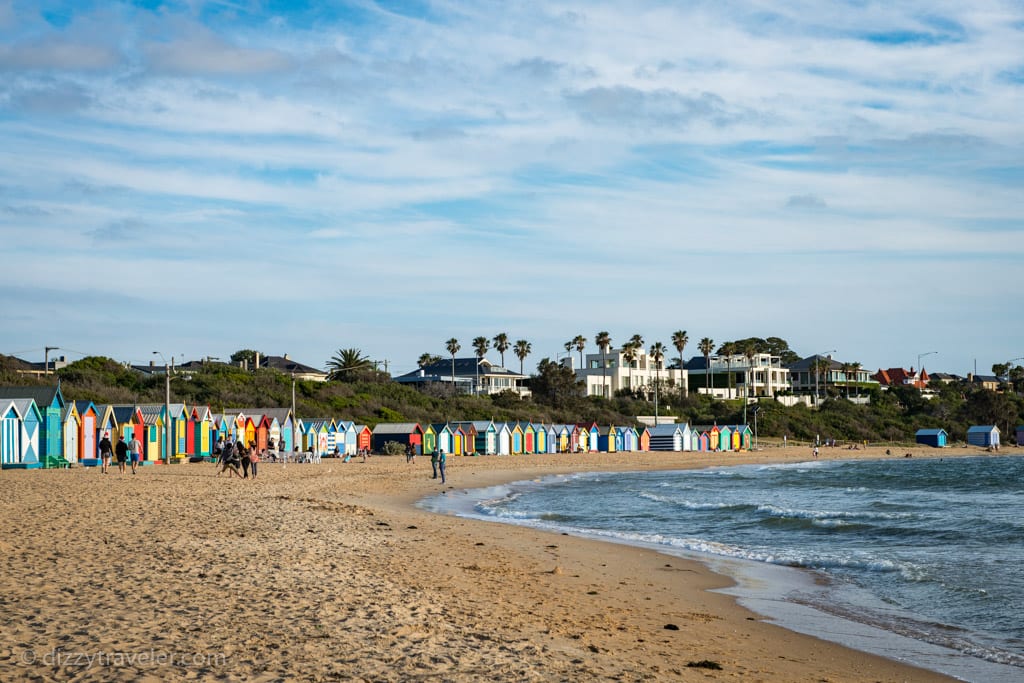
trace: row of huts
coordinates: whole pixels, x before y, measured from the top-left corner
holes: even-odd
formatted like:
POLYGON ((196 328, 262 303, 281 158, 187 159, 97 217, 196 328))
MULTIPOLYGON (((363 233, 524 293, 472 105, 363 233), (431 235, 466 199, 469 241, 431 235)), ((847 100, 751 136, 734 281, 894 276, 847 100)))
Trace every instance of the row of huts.
POLYGON ((661 451, 742 451, 751 447, 751 432, 748 425, 694 427, 674 424, 642 427, 587 424, 544 424, 524 422, 466 421, 434 424, 404 423, 381 423, 372 428, 349 421, 329 419, 296 419, 289 409, 244 408, 215 413, 208 406, 180 404, 105 405, 86 401, 65 401, 59 387, 0 387, 0 462, 3 468, 59 467, 77 463, 86 466, 99 466, 98 443, 107 435, 115 444, 122 435, 127 440, 137 436, 143 446, 143 463, 212 456, 216 443, 227 440, 255 443, 259 450, 270 449, 344 455, 383 450, 390 441, 425 455, 440 450, 453 455, 509 455, 543 453, 661 451))
MULTIPOLYGON (((966 441, 968 445, 999 448, 1000 444, 1000 431, 997 425, 976 425, 968 428, 966 435, 966 441)), ((916 443, 940 448, 948 446, 949 434, 945 429, 936 428, 934 429, 921 429, 916 432, 915 437, 916 443)), ((1024 443, 1024 426, 1018 426, 1016 430, 1016 442, 1020 444, 1024 443)))

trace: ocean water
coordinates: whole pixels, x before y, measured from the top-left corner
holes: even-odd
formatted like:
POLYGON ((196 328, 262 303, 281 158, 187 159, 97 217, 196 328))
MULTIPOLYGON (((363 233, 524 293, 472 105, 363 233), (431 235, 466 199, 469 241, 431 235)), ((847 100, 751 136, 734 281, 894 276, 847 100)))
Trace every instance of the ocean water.
POLYGON ((696 557, 739 581, 733 592, 745 604, 782 625, 972 681, 1024 681, 1024 457, 994 457, 868 461, 818 461, 796 464, 713 467, 701 470, 576 474, 439 496, 421 502, 422 507, 436 511, 524 525, 658 549, 669 554, 696 557))

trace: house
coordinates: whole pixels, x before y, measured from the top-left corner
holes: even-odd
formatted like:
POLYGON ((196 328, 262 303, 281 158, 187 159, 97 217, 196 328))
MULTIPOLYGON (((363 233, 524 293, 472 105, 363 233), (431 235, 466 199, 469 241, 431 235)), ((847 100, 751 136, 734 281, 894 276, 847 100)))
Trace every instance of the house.
POLYGON ((931 378, 925 370, 915 371, 912 366, 909 371, 902 368, 879 369, 872 377, 881 387, 886 388, 894 386, 913 386, 919 389, 926 389, 931 378))
POLYGON ((467 358, 443 359, 420 367, 416 370, 394 378, 395 382, 417 386, 439 385, 452 386, 461 393, 495 394, 510 390, 521 396, 527 396, 530 392, 524 383, 528 376, 493 364, 487 358, 479 359, 475 356, 467 358))
POLYGON ((998 427, 993 425, 984 425, 982 426, 973 426, 967 429, 967 444, 984 447, 998 447, 1000 444, 1000 433, 998 427))
POLYGON ((282 356, 266 356, 261 358, 257 355, 256 362, 256 368, 270 368, 299 380, 323 382, 327 381, 328 373, 322 370, 292 360, 287 353, 282 356))
POLYGON ((372 429, 372 446, 375 451, 382 452, 387 442, 396 442, 405 446, 411 445, 422 453, 423 439, 423 428, 417 423, 411 423, 381 423, 372 429))
POLYGON ((41 417, 39 428, 39 460, 45 465, 47 457, 63 458, 64 454, 63 420, 65 403, 59 384, 55 386, 8 386, 0 387, 0 401, 7 399, 33 399, 41 417))
POLYGON ((1000 379, 993 375, 976 375, 972 373, 968 373, 967 378, 967 382, 975 386, 981 386, 983 389, 991 391, 998 391, 1000 384, 1000 379))
POLYGON ((792 391, 796 394, 808 394, 824 398, 827 394, 828 387, 837 387, 843 394, 858 393, 878 387, 879 381, 868 371, 860 368, 860 364, 837 361, 830 355, 814 354, 786 366, 789 372, 792 391))
POLYGON ((691 390, 723 399, 743 397, 772 397, 781 392, 788 391, 792 388, 790 369, 782 364, 780 357, 765 353, 758 353, 749 358, 743 354, 721 355, 710 355, 705 359, 704 355, 693 356, 685 365, 691 390))
POLYGON ((667 356, 657 362, 642 348, 637 348, 632 361, 626 358, 628 352, 625 348, 609 349, 605 354, 597 353, 587 354, 584 358, 582 367, 576 367, 577 356, 570 354, 560 361, 563 366, 572 370, 579 381, 583 383, 587 396, 613 397, 617 392, 627 390, 653 397, 656 382, 663 390, 671 389, 677 391, 680 387, 685 391, 687 387, 687 369, 666 367, 666 361, 672 360, 667 356))
POLYGON ((915 434, 915 442, 921 444, 939 448, 947 447, 948 433, 943 429, 919 429, 915 434))

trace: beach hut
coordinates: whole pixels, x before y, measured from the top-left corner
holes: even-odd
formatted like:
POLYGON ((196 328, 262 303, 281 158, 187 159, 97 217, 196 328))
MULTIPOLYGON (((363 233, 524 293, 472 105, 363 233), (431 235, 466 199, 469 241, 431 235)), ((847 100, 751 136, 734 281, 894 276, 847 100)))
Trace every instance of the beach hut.
POLYGON ((679 425, 675 424, 660 424, 648 428, 650 441, 649 448, 653 451, 683 451, 682 436, 682 431, 679 425))
POLYGON ((392 441, 406 446, 411 444, 417 451, 422 452, 424 430, 418 423, 411 422, 407 423, 381 423, 372 429, 372 446, 375 451, 382 452, 385 443, 392 441))
POLYGON ((535 453, 543 454, 548 452, 548 442, 549 434, 547 426, 542 423, 533 424, 535 433, 535 453))
POLYGON ((478 455, 494 455, 497 451, 497 430, 493 421, 465 421, 451 423, 462 428, 467 440, 465 448, 467 454, 478 455))
POLYGON ((428 455, 432 455, 435 451, 437 447, 437 434, 433 424, 429 424, 424 427, 423 442, 422 446, 423 454, 428 455))
POLYGON ((1016 427, 1016 444, 1019 446, 1024 445, 1024 425, 1016 427))
POLYGON ((936 429, 920 429, 915 432, 915 443, 926 445, 937 448, 942 448, 947 446, 948 434, 943 428, 936 429))
POLYGON ((511 455, 518 455, 523 453, 523 433, 522 426, 517 423, 510 424, 511 455))
POLYGON ((551 429, 554 433, 554 444, 556 453, 565 453, 570 451, 571 447, 571 426, 564 424, 553 424, 551 429))
POLYGON ((38 451, 39 461, 45 465, 47 457, 63 458, 64 454, 63 422, 65 402, 59 386, 8 386, 0 387, 0 400, 33 399, 40 417, 38 440, 38 451))
POLYGON ((718 450, 723 451, 729 451, 733 450, 732 443, 732 431, 730 427, 726 425, 716 427, 718 428, 718 450))
POLYGON ((700 451, 700 432, 695 429, 690 428, 689 436, 690 442, 690 446, 688 450, 693 451, 700 451))
POLYGON ((192 438, 192 451, 195 456, 206 458, 212 454, 213 434, 213 416, 209 406, 197 406, 193 406, 190 417, 192 438))
POLYGON ((338 437, 340 440, 341 452, 346 455, 354 455, 357 451, 357 434, 355 428, 354 422, 350 421, 337 421, 338 431, 338 437))
POLYGON ((12 400, 13 404, 21 418, 20 423, 21 428, 20 443, 20 458, 19 462, 21 467, 31 469, 40 468, 43 464, 40 458, 40 433, 43 417, 34 400, 30 398, 12 400))
POLYGON ((114 416, 114 406, 111 404, 102 404, 96 406, 98 419, 97 426, 97 447, 99 442, 105 434, 111 440, 112 444, 116 444, 121 434, 120 430, 120 426, 114 416))
POLYGON ((598 445, 599 450, 603 452, 612 453, 619 452, 618 444, 622 442, 617 438, 617 429, 612 425, 607 427, 603 427, 599 430, 598 445))
POLYGON ((102 464, 98 456, 98 438, 103 438, 97 434, 98 426, 98 415, 96 407, 91 401, 75 401, 74 405, 79 416, 79 433, 77 441, 78 449, 78 462, 84 466, 98 466, 102 464))
POLYGON ((475 422, 468 422, 467 421, 450 423, 454 431, 457 427, 464 434, 463 445, 463 455, 477 455, 477 443, 479 436, 478 430, 475 422))
POLYGON ((590 425, 588 429, 588 447, 589 452, 598 452, 599 450, 600 429, 596 422, 590 425))
POLYGON ((748 425, 729 425, 730 435, 730 450, 737 451, 745 451, 750 450, 752 438, 752 431, 748 425))
POLYGON ((531 423, 525 423, 522 425, 523 439, 523 452, 527 454, 532 454, 536 453, 536 427, 531 423))
POLYGON ((698 432, 698 446, 697 450, 701 452, 709 452, 712 450, 711 445, 711 436, 710 429, 698 432))
POLYGON ((438 423, 431 425, 436 435, 436 448, 441 451, 447 454, 453 454, 453 434, 451 428, 446 424, 438 423))
POLYGON ((22 447, 21 443, 22 437, 22 417, 12 399, 6 399, 0 402, 0 466, 4 469, 22 467, 22 447))
POLYGON ((998 427, 994 425, 981 425, 968 428, 967 433, 967 444, 984 447, 998 447, 1000 444, 1000 433, 998 427))
POLYGON ((452 438, 453 454, 459 456, 465 455, 465 447, 467 439, 466 434, 459 425, 448 424, 452 434, 452 438))
POLYGON ((369 452, 372 448, 372 430, 366 425, 355 424, 353 427, 356 433, 357 451, 369 452))
POLYGON ((512 429, 509 423, 503 422, 495 425, 496 429, 496 435, 497 455, 510 455, 512 452, 512 429))
POLYGON ((640 426, 637 431, 637 446, 639 451, 646 452, 650 451, 650 432, 648 427, 644 426, 640 426))
POLYGON ((621 426, 616 428, 618 435, 617 443, 621 443, 620 450, 623 451, 630 452, 638 450, 637 449, 636 443, 637 437, 636 431, 631 427, 627 426, 621 426))
POLYGON ((590 430, 589 425, 579 424, 574 425, 573 433, 574 437, 573 452, 588 452, 589 450, 590 430))
MULTIPOLYGON (((130 442, 133 435, 137 435, 143 446, 143 462, 161 462, 165 460, 166 445, 165 441, 166 427, 165 419, 167 414, 164 405, 144 405, 133 409, 136 414, 141 417, 141 425, 136 421, 127 431, 123 431, 126 442, 130 442)), ((115 414, 124 415, 124 407, 119 406, 115 408, 115 414)), ((118 419, 122 424, 122 430, 125 430, 123 419, 118 419)), ((171 452, 173 455, 173 443, 171 452)))
POLYGON ((64 460, 69 463, 78 463, 79 457, 79 453, 78 440, 80 435, 81 421, 74 402, 67 402, 63 411, 62 424, 63 444, 62 451, 64 460))

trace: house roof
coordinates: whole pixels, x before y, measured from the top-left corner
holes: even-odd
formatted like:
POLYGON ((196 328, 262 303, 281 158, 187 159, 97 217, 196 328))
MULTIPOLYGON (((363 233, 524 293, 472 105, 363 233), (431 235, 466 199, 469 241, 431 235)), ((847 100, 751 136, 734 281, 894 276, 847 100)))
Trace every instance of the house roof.
POLYGON ((260 366, 274 369, 285 373, 308 374, 317 374, 326 376, 328 373, 323 370, 299 363, 289 358, 278 356, 267 356, 260 359, 260 366))
POLYGON ((0 399, 15 399, 30 398, 34 400, 38 406, 43 406, 47 407, 53 404, 56 397, 59 397, 59 405, 63 408, 64 402, 59 386, 8 386, 0 387, 0 399))
POLYGON ((372 430, 374 434, 407 434, 421 428, 418 423, 413 422, 411 423, 381 423, 375 426, 372 430))
POLYGON ((976 425, 968 428, 967 433, 990 432, 994 430, 998 432, 998 427, 994 425, 976 425))
MULTIPOLYGON (((450 359, 433 362, 395 379, 409 381, 414 378, 427 376, 445 378, 451 378, 453 373, 452 368, 452 360, 450 359)), ((504 376, 525 379, 527 376, 500 366, 495 366, 485 358, 479 361, 479 376, 504 376)), ((454 365, 454 376, 459 377, 477 377, 478 360, 476 356, 467 358, 455 358, 454 365)))
POLYGON ((784 367, 790 370, 807 370, 820 359, 828 362, 828 366, 830 370, 838 370, 842 369, 843 364, 829 357, 818 354, 813 355, 799 360, 784 367))

